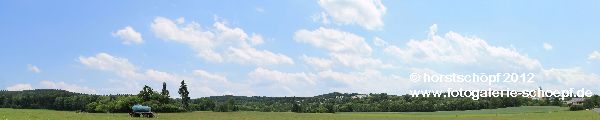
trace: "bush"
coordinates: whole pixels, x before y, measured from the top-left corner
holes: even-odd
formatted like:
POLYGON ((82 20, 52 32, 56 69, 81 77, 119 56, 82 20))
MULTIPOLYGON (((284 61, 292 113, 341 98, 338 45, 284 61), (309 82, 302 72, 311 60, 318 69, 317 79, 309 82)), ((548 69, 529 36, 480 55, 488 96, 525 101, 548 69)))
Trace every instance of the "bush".
POLYGON ((178 105, 174 104, 162 104, 164 105, 155 106, 157 107, 152 109, 156 111, 155 112, 171 113, 174 112, 185 112, 186 110, 182 107, 178 105))
POLYGON ((571 111, 575 111, 582 110, 586 109, 581 105, 571 105, 569 109, 571 111))
POLYGON ((226 104, 222 103, 218 104, 217 104, 213 110, 215 112, 229 112, 229 110, 226 104))

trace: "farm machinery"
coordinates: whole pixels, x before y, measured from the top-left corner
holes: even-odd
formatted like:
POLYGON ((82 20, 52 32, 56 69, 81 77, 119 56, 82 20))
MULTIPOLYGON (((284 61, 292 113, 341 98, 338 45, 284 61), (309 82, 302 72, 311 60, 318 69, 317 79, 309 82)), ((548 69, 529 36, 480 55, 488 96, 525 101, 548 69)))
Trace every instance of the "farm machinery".
POLYGON ((132 106, 132 112, 129 113, 131 117, 143 117, 152 118, 154 117, 154 113, 151 111, 151 107, 147 106, 139 105, 140 104, 132 106))

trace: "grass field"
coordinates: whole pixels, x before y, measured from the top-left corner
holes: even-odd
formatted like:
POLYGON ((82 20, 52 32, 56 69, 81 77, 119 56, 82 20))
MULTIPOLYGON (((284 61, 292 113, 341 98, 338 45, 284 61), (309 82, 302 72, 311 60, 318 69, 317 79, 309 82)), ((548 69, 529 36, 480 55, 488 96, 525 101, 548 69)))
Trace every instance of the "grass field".
MULTIPOLYGON (((160 120, 213 120, 264 120, 268 119, 281 120, 287 120, 291 119, 298 120, 313 120, 317 119, 326 120, 371 120, 375 119, 382 120, 600 120, 600 115, 592 111, 567 111, 567 108, 562 107, 542 106, 527 106, 525 107, 506 108, 496 109, 477 110, 467 111, 452 111, 430 112, 386 112, 364 113, 337 113, 333 114, 321 113, 301 113, 279 112, 231 112, 227 113, 211 112, 166 113, 158 113, 155 119, 160 120)), ((145 119, 143 118, 130 118, 128 114, 124 113, 113 114, 101 113, 80 113, 65 111, 42 110, 36 109, 10 109, 2 108, 0 111, 0 120, 116 120, 145 119)))

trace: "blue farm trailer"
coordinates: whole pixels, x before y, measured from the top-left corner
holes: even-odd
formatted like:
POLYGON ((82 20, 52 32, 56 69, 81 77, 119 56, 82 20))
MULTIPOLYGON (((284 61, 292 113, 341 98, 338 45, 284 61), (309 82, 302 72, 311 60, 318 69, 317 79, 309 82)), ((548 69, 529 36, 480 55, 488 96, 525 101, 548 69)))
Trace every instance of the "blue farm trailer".
POLYGON ((135 117, 141 117, 141 116, 149 118, 153 118, 154 116, 153 112, 151 111, 151 107, 147 106, 143 106, 138 104, 139 105, 136 105, 132 106, 132 113, 131 111, 130 116, 135 117))

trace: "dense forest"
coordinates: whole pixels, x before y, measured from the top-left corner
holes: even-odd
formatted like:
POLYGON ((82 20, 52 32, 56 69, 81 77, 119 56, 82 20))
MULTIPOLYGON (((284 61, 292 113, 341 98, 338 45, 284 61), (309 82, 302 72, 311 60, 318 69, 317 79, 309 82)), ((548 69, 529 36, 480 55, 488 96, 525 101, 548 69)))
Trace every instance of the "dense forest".
MULTIPOLYGON (((191 99, 188 96, 187 85, 182 81, 178 92, 179 94, 177 98, 171 97, 164 83, 161 91, 156 91, 145 85, 137 95, 124 94, 120 95, 95 95, 76 93, 63 90, 49 89, 42 89, 18 91, 0 91, 0 107, 5 108, 28 109, 48 109, 69 111, 90 112, 117 113, 130 112, 131 106, 137 104, 151 106, 154 112, 175 112, 198 111, 212 111, 221 112, 244 111, 283 112, 320 113, 349 112, 421 112, 444 111, 467 110, 490 109, 523 106, 567 106, 559 98, 552 98, 534 99, 519 97, 491 97, 474 100, 470 98, 450 98, 428 97, 413 97, 409 95, 389 95, 384 93, 376 94, 340 93, 336 92, 310 97, 295 97, 233 96, 229 95, 221 96, 214 96, 191 99)), ((600 104, 600 97, 596 95, 592 97, 586 98, 582 105, 571 105, 571 110, 577 110, 598 107, 600 104)))

